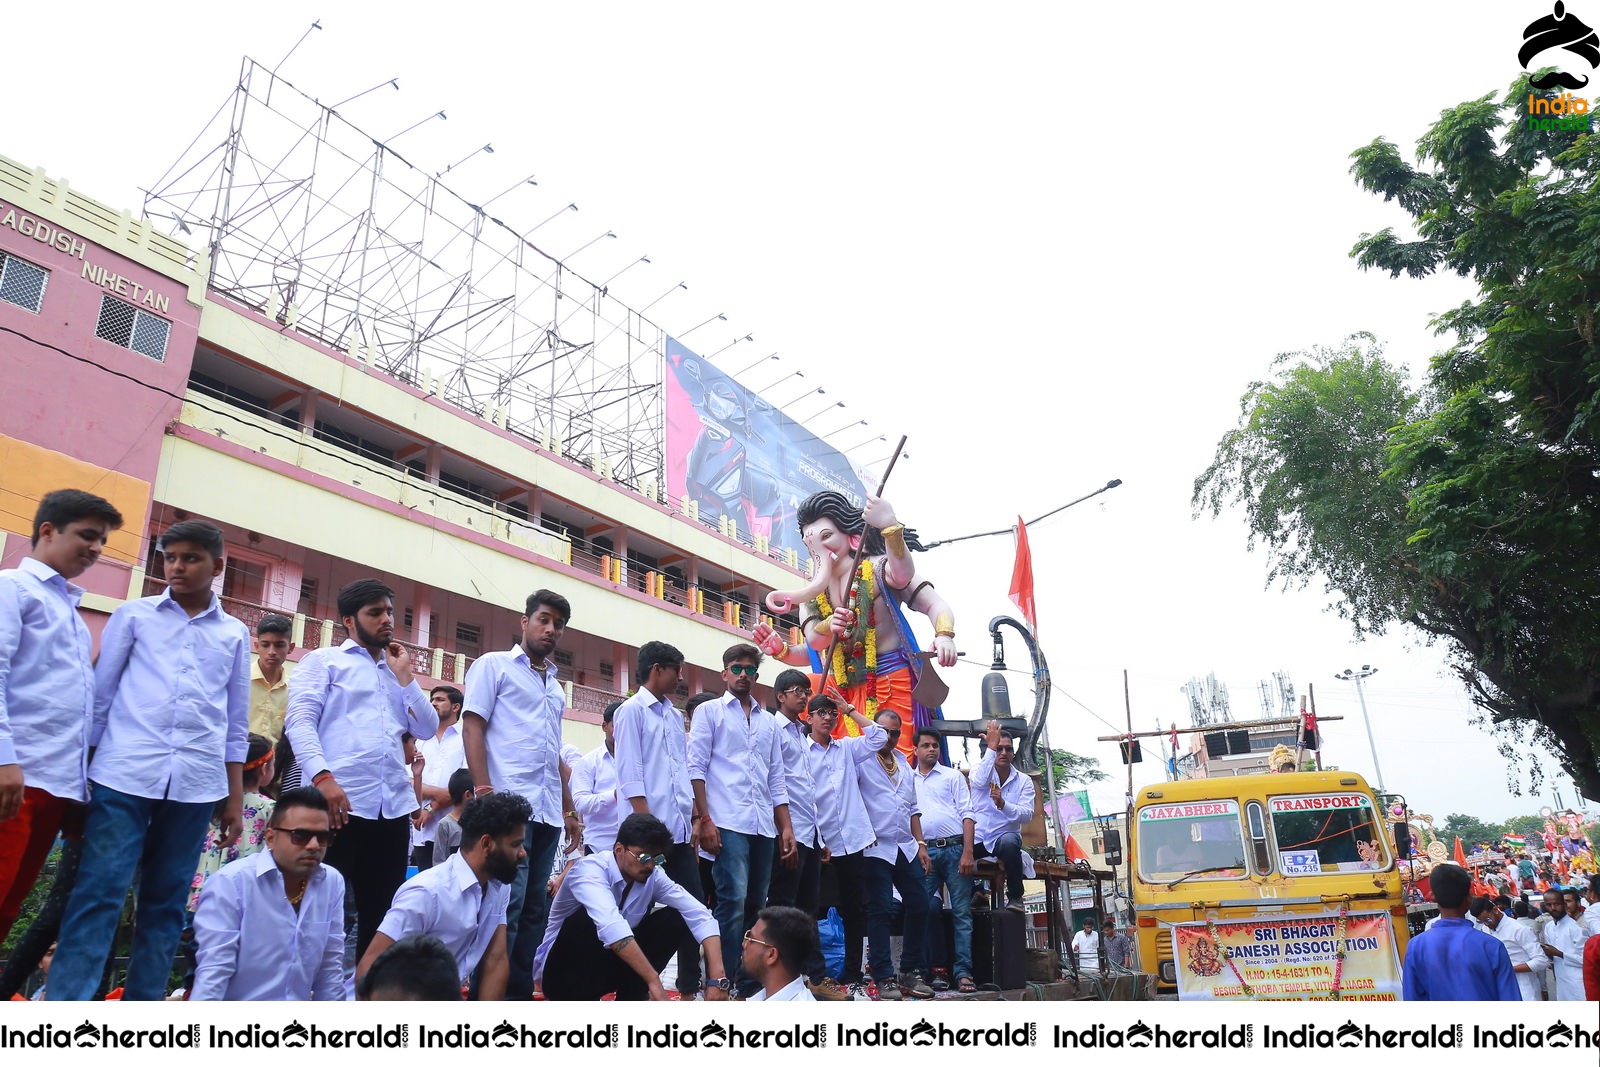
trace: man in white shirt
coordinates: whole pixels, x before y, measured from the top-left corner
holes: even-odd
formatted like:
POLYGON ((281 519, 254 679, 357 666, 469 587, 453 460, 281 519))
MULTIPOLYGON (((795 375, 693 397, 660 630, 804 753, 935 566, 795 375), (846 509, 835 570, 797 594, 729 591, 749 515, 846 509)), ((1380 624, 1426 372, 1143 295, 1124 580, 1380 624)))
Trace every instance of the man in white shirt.
POLYGON ((1523 1001, 1542 1001, 1542 972, 1548 969, 1550 963, 1533 932, 1504 913, 1498 903, 1482 896, 1476 896, 1469 903, 1469 912, 1480 929, 1499 939, 1506 948, 1523 1001))
MULTIPOLYGON (((616 771, 620 795, 628 806, 624 813, 653 814, 666 828, 672 839, 665 852, 665 874, 699 901, 705 900, 694 837, 693 796, 689 778, 685 715, 672 706, 669 697, 677 688, 684 660, 680 651, 666 642, 650 641, 640 646, 636 664, 637 691, 619 706, 613 718, 616 771)), ((680 947, 676 985, 682 999, 692 999, 700 989, 699 943, 685 931, 680 947)))
POLYGON ((901 756, 896 744, 900 733, 900 718, 894 711, 882 709, 873 720, 887 735, 872 759, 855 764, 857 781, 876 839, 865 851, 865 868, 868 917, 869 969, 878 987, 880 1000, 899 1000, 906 996, 930 999, 934 994, 922 973, 926 965, 926 940, 929 908, 925 879, 931 868, 917 806, 912 769, 901 756), (891 936, 894 891, 899 893, 903 909, 904 935, 898 969, 892 955, 891 936))
POLYGON ((520 643, 510 650, 485 653, 470 666, 465 682, 464 735, 467 763, 478 791, 513 791, 527 799, 532 814, 525 831, 526 860, 520 865, 512 887, 508 915, 508 936, 511 972, 506 999, 521 1001, 532 996, 532 959, 543 937, 550 902, 545 889, 564 829, 574 849, 581 847, 583 827, 569 792, 570 767, 561 757, 565 695, 552 657, 570 619, 571 607, 565 596, 541 588, 528 596, 520 623, 520 643))
POLYGON ((402 886, 356 971, 358 984, 377 957, 394 942, 423 935, 439 938, 455 958, 462 984, 482 962, 476 998, 488 1001, 505 999, 507 987, 507 908, 511 884, 524 857, 524 841, 529 809, 526 799, 514 792, 499 792, 475 798, 460 815, 463 848, 444 863, 414 877, 402 886))
POLYGON ((322 864, 331 836, 327 799, 315 788, 303 787, 284 792, 277 800, 266 834, 266 850, 226 865, 206 880, 194 920, 197 966, 190 1000, 261 1001, 344 1000, 344 881, 340 873, 322 864))
POLYGON ((1085 919, 1079 932, 1074 935, 1071 945, 1080 972, 1099 973, 1099 933, 1095 919, 1090 917, 1085 919))
POLYGON ((1023 912, 1023 877, 1021 829, 1031 821, 1034 813, 1035 791, 1031 778, 1013 768, 1014 741, 1002 732, 998 720, 991 720, 985 733, 986 752, 970 779, 972 804, 976 822, 977 854, 979 858, 994 856, 1005 872, 1007 908, 1023 912))
POLYGON ((708 977, 705 1000, 726 1000, 731 983, 724 972, 717 925, 708 908, 664 872, 664 851, 673 844, 673 833, 654 816, 635 812, 622 821, 613 849, 584 857, 567 873, 552 905, 547 931, 534 962, 534 974, 547 1000, 594 1000, 613 992, 620 1001, 669 1000, 658 974, 678 948, 686 933, 705 949, 708 977))
POLYGON ((928 934, 929 962, 936 966, 933 989, 944 989, 942 968, 947 967, 960 992, 973 992, 971 949, 975 822, 967 778, 958 771, 940 763, 942 736, 930 728, 921 728, 915 735, 917 764, 912 777, 932 870, 924 878, 929 904, 928 934), (946 952, 943 933, 941 890, 948 890, 953 943, 946 952))
POLYGON ((846 703, 842 707, 861 732, 858 736, 834 739, 832 735, 840 715, 840 703, 832 695, 818 694, 808 704, 811 733, 807 749, 808 765, 813 779, 818 830, 824 857, 835 873, 845 937, 845 951, 841 983, 847 987, 862 979, 862 947, 867 931, 867 886, 865 850, 875 841, 873 827, 862 800, 855 767, 872 760, 891 735, 846 703))
POLYGON ((1589 935, 1594 934, 1596 921, 1600 921, 1600 916, 1592 915, 1585 905, 1588 893, 1581 886, 1581 875, 1577 875, 1574 884, 1565 887, 1562 891, 1568 914, 1589 935))
POLYGON ((805 964, 812 954, 819 952, 816 920, 812 915, 791 907, 770 906, 761 910, 753 927, 744 936, 742 948, 742 968, 762 987, 747 999, 751 1001, 812 1001, 816 999, 808 989, 803 974, 805 964))
MULTIPOLYGON (((762 655, 753 644, 735 644, 723 652, 725 694, 720 700, 706 702, 697 711, 688 740, 689 777, 694 794, 700 847, 715 857, 712 866, 716 895, 715 914, 720 928, 725 970, 733 976, 738 968, 742 935, 754 924, 756 912, 765 904, 774 858, 787 863, 796 850, 789 817, 785 765, 777 725, 751 694, 762 655)), ((753 992, 753 984, 746 979, 746 993, 753 992)))
POLYGON ((1583 919, 1584 926, 1591 936, 1600 935, 1600 902, 1600 874, 1590 875, 1586 886, 1585 895, 1588 905, 1584 912, 1583 919))
POLYGON ((1564 894, 1560 890, 1552 889, 1544 894, 1545 910, 1550 919, 1542 930, 1543 950, 1550 959, 1555 982, 1555 999, 1561 1001, 1581 1001, 1585 999, 1582 977, 1582 957, 1588 936, 1587 930, 1568 913, 1564 894))
POLYGON ((86 760, 95 699, 90 632, 76 609, 84 590, 71 582, 98 561, 111 530, 121 527, 123 517, 107 500, 78 489, 47 492, 41 499, 33 520, 31 553, 12 570, 0 571, 0 943, 4 942, 69 813, 79 811, 87 797, 86 760))
MULTIPOLYGON (((768 890, 768 906, 793 907, 808 915, 816 916, 820 899, 823 847, 820 843, 815 806, 815 790, 807 754, 810 743, 810 725, 802 716, 811 697, 811 683, 804 673, 791 669, 782 671, 774 683, 776 706, 775 716, 783 755, 791 825, 796 839, 796 850, 787 861, 776 856, 768 890)), ((849 998, 845 990, 838 987, 828 975, 819 945, 805 962, 802 972, 817 1000, 837 1001, 849 998)))
POLYGON ((589 852, 608 851, 614 843, 625 809, 632 810, 620 797, 616 772, 615 749, 615 715, 622 702, 615 702, 607 706, 602 715, 603 744, 587 754, 573 766, 570 784, 574 805, 584 825, 584 847, 589 852))
POLYGON ((337 607, 348 636, 340 646, 313 650, 300 660, 291 679, 285 728, 303 777, 327 796, 335 838, 324 862, 343 873, 356 916, 355 959, 361 959, 406 875, 411 814, 419 807, 404 753, 402 736, 431 737, 438 728, 438 714, 415 679, 409 650, 394 639, 393 590, 377 579, 359 579, 339 589, 337 607))
POLYGON ((235 844, 242 828, 243 765, 248 749, 250 635, 242 622, 224 613, 211 585, 223 566, 223 531, 208 522, 189 520, 171 526, 159 540, 168 588, 163 594, 130 601, 117 608, 106 625, 95 673, 95 712, 88 739, 94 754, 88 776, 93 783, 78 878, 64 915, 47 995, 49 1000, 89 1000, 96 994, 130 883, 139 877, 134 939, 124 991, 125 1000, 164 1000, 173 958, 185 920, 188 891, 212 814, 220 808, 221 848, 235 844))
POLYGON ((433 737, 416 739, 417 758, 412 767, 420 809, 413 817, 411 836, 411 863, 420 871, 428 869, 433 863, 435 828, 440 817, 453 806, 448 784, 454 772, 467 767, 460 720, 464 697, 460 690, 452 686, 437 686, 430 691, 430 701, 439 718, 439 725, 433 737))

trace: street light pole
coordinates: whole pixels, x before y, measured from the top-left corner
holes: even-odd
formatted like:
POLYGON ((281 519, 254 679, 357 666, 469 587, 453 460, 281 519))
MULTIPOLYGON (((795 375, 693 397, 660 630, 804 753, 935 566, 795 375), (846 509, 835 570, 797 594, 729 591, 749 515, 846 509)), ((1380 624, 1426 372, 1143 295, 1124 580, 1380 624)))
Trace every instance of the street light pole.
POLYGON ((1370 753, 1373 761, 1377 790, 1381 795, 1384 791, 1381 768, 1365 699, 1363 681, 1378 672, 1378 668, 1364 664, 1359 672, 1348 669, 1334 675, 1335 679, 1354 683, 1356 689, 1366 731, 1368 735, 1370 753))

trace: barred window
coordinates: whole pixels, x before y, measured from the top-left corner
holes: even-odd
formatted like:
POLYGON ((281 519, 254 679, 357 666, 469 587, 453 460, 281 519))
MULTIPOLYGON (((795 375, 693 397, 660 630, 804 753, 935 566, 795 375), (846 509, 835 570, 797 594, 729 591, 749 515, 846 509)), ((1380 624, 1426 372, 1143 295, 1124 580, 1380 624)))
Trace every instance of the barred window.
POLYGON ((5 253, 0 253, 0 299, 33 312, 38 313, 42 306, 42 300, 49 271, 5 253))
POLYGON ((168 322, 107 294, 102 300, 96 331, 97 336, 112 343, 141 353, 159 361, 164 361, 170 326, 168 322))

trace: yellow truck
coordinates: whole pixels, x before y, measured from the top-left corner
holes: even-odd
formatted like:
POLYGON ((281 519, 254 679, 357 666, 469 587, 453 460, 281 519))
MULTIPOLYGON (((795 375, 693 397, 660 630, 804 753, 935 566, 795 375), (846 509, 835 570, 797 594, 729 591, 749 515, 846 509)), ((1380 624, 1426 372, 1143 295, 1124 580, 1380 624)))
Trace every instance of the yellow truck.
POLYGON ((1360 776, 1344 772, 1289 772, 1176 781, 1141 787, 1134 796, 1128 861, 1141 966, 1156 975, 1159 990, 1187 999, 1400 999, 1400 964, 1408 938, 1407 911, 1389 823, 1378 799, 1360 776))

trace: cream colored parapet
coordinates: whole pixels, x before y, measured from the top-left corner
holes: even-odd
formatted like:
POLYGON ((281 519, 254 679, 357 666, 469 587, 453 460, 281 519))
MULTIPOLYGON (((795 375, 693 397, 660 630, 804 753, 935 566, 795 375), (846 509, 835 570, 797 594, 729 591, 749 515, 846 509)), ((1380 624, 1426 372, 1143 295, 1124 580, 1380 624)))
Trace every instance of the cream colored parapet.
POLYGON ((411 518, 394 517, 397 522, 425 522, 430 518, 470 529, 520 549, 562 563, 571 564, 571 542, 559 535, 530 525, 516 517, 417 478, 413 473, 355 455, 255 414, 190 391, 177 420, 261 456, 265 456, 389 500, 411 511, 411 518))
POLYGON ((114 209, 71 188, 66 180, 48 178, 41 168, 31 168, 0 155, 0 199, 24 211, 186 285, 190 304, 203 306, 209 277, 207 257, 154 228, 148 220, 134 219, 128 211, 114 209))
MULTIPOLYGON (((682 613, 652 598, 639 597, 597 580, 588 580, 553 561, 530 560, 493 543, 439 529, 415 512, 402 516, 386 505, 361 497, 369 478, 353 493, 340 492, 340 486, 311 481, 286 470, 272 470, 234 449, 221 449, 183 435, 206 433, 211 425, 229 431, 225 441, 254 452, 257 444, 229 440, 245 423, 210 423, 164 437, 154 500, 319 552, 520 614, 528 592, 541 587, 556 588, 572 602, 574 627, 634 645, 653 639, 667 641, 683 651, 689 663, 716 664, 734 637, 722 625, 682 613)), ((324 619, 321 644, 332 642, 332 623, 324 619)))
POLYGON ((795 572, 696 522, 674 516, 614 482, 578 468, 441 401, 417 395, 386 375, 355 360, 333 357, 288 331, 214 298, 203 308, 200 332, 202 342, 235 355, 316 392, 325 399, 370 415, 417 437, 474 460, 528 486, 535 486, 579 507, 766 588, 793 588, 795 572))

